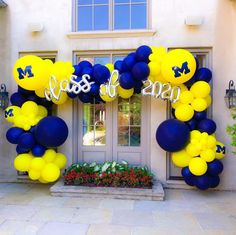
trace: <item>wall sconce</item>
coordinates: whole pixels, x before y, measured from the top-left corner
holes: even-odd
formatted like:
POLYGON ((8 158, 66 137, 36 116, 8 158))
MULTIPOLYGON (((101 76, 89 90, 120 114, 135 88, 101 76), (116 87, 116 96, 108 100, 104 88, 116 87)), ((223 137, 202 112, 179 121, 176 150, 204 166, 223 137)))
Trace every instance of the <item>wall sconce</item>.
POLYGON ((30 32, 35 33, 42 32, 44 28, 44 25, 41 23, 36 22, 34 23, 30 23, 28 24, 28 28, 30 32))
POLYGON ((226 105, 229 109, 234 108, 236 107, 236 92, 234 84, 234 82, 235 81, 231 80, 229 82, 229 87, 230 88, 226 89, 226 94, 224 98, 226 103, 226 105))
POLYGON ((0 87, 0 108, 2 109, 6 109, 4 108, 8 107, 9 101, 8 92, 6 90, 6 86, 5 84, 1 84, 0 87))
POLYGON ((203 17, 199 16, 186 16, 185 19, 185 25, 190 26, 201 26, 203 23, 203 17))

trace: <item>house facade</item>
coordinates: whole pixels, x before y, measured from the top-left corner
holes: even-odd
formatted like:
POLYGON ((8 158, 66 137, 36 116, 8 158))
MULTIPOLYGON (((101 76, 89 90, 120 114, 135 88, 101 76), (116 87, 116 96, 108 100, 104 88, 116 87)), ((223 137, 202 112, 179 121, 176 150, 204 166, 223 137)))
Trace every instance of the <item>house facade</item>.
MULTIPOLYGON (((107 64, 123 58, 141 45, 158 46, 164 46, 169 50, 175 48, 182 48, 190 50, 199 60, 201 66, 210 68, 213 72, 212 91, 213 103, 208 115, 216 121, 217 127, 216 138, 227 146, 227 157, 223 160, 224 166, 219 189, 226 190, 236 190, 236 183, 233 179, 234 170, 236 166, 236 159, 231 152, 230 139, 225 130, 227 125, 233 122, 230 116, 230 111, 226 106, 224 100, 225 91, 228 86, 229 80, 233 80, 236 73, 235 59, 236 49, 236 1, 230 0, 198 0, 96 0, 43 0, 29 1, 5 0, 6 6, 0 9, 0 69, 1 73, 0 82, 6 84, 9 92, 13 93, 17 88, 11 73, 15 61, 21 56, 31 54, 57 61, 72 61, 74 65, 85 59, 95 63, 107 64)), ((135 96, 126 103, 118 99, 115 102, 101 105, 89 105, 70 99, 66 103, 57 106, 56 114, 65 120, 70 130, 68 140, 58 149, 68 156, 68 164, 79 161, 95 161, 102 162, 108 160, 126 160, 132 164, 149 166, 163 184, 169 187, 186 187, 180 176, 180 171, 173 166, 167 153, 158 146, 155 137, 155 133, 158 125, 170 116, 170 109, 168 104, 164 101, 148 97, 135 96)), ((0 168, 0 178, 9 178, 17 174, 13 167, 13 161, 16 155, 15 148, 6 141, 5 136, 6 131, 10 126, 4 119, 3 111, 1 111, 0 168)))

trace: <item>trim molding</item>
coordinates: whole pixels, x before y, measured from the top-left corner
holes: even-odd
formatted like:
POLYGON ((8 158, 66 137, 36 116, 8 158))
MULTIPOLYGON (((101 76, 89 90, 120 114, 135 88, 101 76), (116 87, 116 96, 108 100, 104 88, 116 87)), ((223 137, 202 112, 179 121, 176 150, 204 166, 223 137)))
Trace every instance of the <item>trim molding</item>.
POLYGON ((118 30, 114 31, 99 31, 73 32, 68 33, 67 36, 70 39, 83 39, 110 38, 118 38, 137 37, 150 37, 154 36, 157 32, 156 30, 118 30))

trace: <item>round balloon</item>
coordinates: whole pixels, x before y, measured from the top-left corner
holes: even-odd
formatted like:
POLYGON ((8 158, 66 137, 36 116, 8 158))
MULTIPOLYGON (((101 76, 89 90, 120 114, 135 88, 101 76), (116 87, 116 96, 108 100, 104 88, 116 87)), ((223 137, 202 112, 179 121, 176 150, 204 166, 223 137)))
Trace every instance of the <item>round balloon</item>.
POLYGON ((20 115, 21 113, 21 108, 17 106, 10 106, 6 108, 4 113, 5 115, 5 119, 9 122, 14 122, 16 116, 20 115))
POLYGON ((65 121, 58 117, 54 116, 49 116, 40 120, 38 124, 36 126, 34 133, 35 133, 35 137, 38 143, 45 147, 57 147, 63 144, 66 140, 68 136, 68 128, 65 122, 65 121))
POLYGON ((190 134, 190 132, 188 126, 184 123, 178 120, 174 119, 170 119, 161 123, 157 129, 156 134, 156 138, 157 142, 160 146, 160 147, 166 151, 171 152, 175 152, 179 151, 185 147, 189 140, 190 134))
POLYGON ((206 132, 210 135, 214 133, 216 130, 216 124, 213 120, 209 119, 205 119, 201 121, 200 121, 198 125, 198 130, 202 132, 206 132))
POLYGON ((21 154, 16 157, 14 161, 14 166, 16 170, 24 172, 29 170, 30 169, 30 165, 32 158, 32 156, 31 155, 26 153, 27 154, 21 154))
POLYGON ((29 132, 27 133, 25 133, 21 135, 20 136, 18 140, 18 146, 22 148, 27 149, 29 150, 33 148, 35 144, 35 140, 33 134, 29 132))
POLYGON ((195 176, 200 176, 205 174, 207 171, 207 165, 206 161, 199 157, 196 157, 191 159, 189 164, 189 168, 192 174, 197 175, 195 176))
POLYGON ((186 104, 182 104, 178 106, 175 110, 175 115, 178 120, 185 122, 190 120, 190 118, 191 120, 194 114, 194 111, 191 105, 186 104))
POLYGON ((215 148, 216 155, 216 159, 220 159, 224 158, 226 153, 226 149, 225 145, 221 142, 217 141, 216 144, 216 150, 215 148))
POLYGON ((200 176, 197 176, 195 179, 195 185, 198 189, 203 190, 207 190, 210 186, 210 179, 208 175, 204 175, 200 176))
POLYGON ((172 153, 171 157, 172 159, 173 164, 178 167, 184 167, 188 166, 190 161, 192 158, 193 157, 189 155, 185 150, 180 150, 182 151, 172 153))
POLYGON ((13 68, 13 76, 17 84, 21 87, 27 90, 37 90, 42 88, 45 86, 49 79, 49 72, 47 68, 48 68, 43 60, 39 57, 31 55, 27 55, 22 57, 17 60, 13 68))
POLYGON ((169 82, 176 85, 185 83, 186 82, 192 78, 196 70, 196 61, 194 57, 189 51, 182 49, 176 49, 167 53, 167 54, 163 60, 162 64, 162 68, 161 71, 164 78, 169 82))
POLYGON ((48 182, 52 182, 56 181, 59 177, 60 176, 60 172, 59 167, 52 163, 47 163, 49 164, 46 164, 41 173, 41 175, 42 179, 43 179, 48 182))
POLYGON ((24 133, 25 133, 23 129, 17 127, 13 127, 9 129, 6 134, 6 137, 9 142, 13 144, 17 144, 21 135, 24 133))
POLYGON ((37 157, 39 157, 43 155, 44 155, 46 149, 44 149, 46 148, 38 144, 37 144, 31 149, 33 150, 31 150, 33 155, 37 157))
POLYGON ((12 94, 10 98, 10 101, 12 105, 21 107, 22 105, 26 100, 26 99, 20 92, 16 92, 12 94))
POLYGON ((211 175, 215 176, 216 175, 220 175, 218 174, 222 173, 224 167, 223 166, 222 162, 220 160, 216 159, 215 160, 209 163, 208 164, 208 168, 207 172, 211 175))

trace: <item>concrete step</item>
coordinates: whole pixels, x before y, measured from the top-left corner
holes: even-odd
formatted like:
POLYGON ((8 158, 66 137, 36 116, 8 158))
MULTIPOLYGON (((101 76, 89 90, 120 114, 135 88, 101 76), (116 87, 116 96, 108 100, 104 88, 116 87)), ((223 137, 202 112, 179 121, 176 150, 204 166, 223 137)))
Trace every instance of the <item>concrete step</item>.
POLYGON ((57 196, 62 197, 66 196, 69 197, 92 198, 104 198, 123 199, 144 200, 159 201, 163 201, 164 199, 165 194, 162 185, 159 181, 156 181, 151 189, 128 188, 103 187, 98 187, 76 186, 72 186, 64 185, 64 181, 60 180, 50 188, 50 192, 52 196, 57 196))

